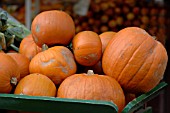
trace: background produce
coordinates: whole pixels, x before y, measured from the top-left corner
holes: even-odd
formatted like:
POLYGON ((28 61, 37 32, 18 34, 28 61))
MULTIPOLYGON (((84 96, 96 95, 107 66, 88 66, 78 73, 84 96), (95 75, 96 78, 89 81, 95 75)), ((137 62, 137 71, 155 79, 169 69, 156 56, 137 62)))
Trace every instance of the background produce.
MULTIPOLYGON (((162 4, 157 3, 153 0, 142 0, 139 2, 135 0, 91 0, 88 10, 87 14, 84 16, 79 15, 75 13, 74 9, 74 5, 79 1, 77 0, 66 0, 61 1, 55 0, 52 1, 48 0, 40 0, 40 12, 55 9, 63 10, 72 16, 75 23, 76 29, 76 33, 85 30, 90 30, 94 31, 99 34, 105 31, 114 31, 116 32, 121 29, 125 27, 131 26, 135 26, 143 28, 153 36, 156 36, 157 40, 161 41, 164 45, 167 38, 167 23, 168 25, 167 13, 165 5, 160 5, 162 4)), ((8 5, 5 5, 8 3, 4 0, 2 0, 1 8, 6 9, 6 10, 21 22, 25 24, 25 9, 24 0, 18 0, 8 5)), ((32 20, 35 16, 35 2, 36 1, 32 0, 32 20)))

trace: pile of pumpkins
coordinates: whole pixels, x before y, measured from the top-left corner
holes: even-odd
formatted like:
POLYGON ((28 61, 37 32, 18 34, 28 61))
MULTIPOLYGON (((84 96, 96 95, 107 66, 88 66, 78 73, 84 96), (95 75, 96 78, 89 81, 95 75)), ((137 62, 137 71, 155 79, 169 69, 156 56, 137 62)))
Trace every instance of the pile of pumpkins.
POLYGON ((143 29, 136 27, 127 27, 117 32, 109 31, 98 34, 92 31, 82 31, 76 34, 75 33, 75 25, 73 19, 64 11, 53 10, 49 11, 45 11, 38 14, 34 19, 31 26, 31 34, 22 40, 19 47, 19 53, 0 53, 0 93, 12 93, 21 95, 40 96, 45 96, 63 98, 69 98, 91 100, 101 100, 110 101, 116 104, 120 113, 127 103, 127 98, 129 94, 137 95, 142 93, 146 93, 156 86, 162 79, 167 65, 168 58, 166 50, 162 44, 156 40, 143 29))

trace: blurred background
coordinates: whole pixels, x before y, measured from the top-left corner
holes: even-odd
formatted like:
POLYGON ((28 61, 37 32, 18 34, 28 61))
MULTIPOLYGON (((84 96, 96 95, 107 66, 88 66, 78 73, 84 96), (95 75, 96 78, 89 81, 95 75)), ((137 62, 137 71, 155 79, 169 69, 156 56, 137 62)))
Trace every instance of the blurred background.
MULTIPOLYGON (((31 23, 35 16, 39 13, 43 11, 50 10, 56 10, 54 9, 66 11, 70 15, 71 15, 75 23, 76 27, 76 33, 81 31, 88 30, 94 31, 99 34, 106 31, 114 31, 116 32, 126 27, 131 26, 135 26, 140 27, 146 30, 149 34, 153 36, 164 45, 167 50, 168 54, 169 54, 170 43, 169 39, 170 33, 170 15, 169 11, 170 1, 168 0, 0 0, 0 7, 5 10, 20 22, 30 29, 31 23)), ((170 87, 167 87, 161 94, 149 102, 148 101, 148 106, 153 106, 153 113, 170 113, 170 109, 168 105, 170 105, 170 87)), ((169 62, 164 76, 164 80, 170 85, 170 65, 169 62)))

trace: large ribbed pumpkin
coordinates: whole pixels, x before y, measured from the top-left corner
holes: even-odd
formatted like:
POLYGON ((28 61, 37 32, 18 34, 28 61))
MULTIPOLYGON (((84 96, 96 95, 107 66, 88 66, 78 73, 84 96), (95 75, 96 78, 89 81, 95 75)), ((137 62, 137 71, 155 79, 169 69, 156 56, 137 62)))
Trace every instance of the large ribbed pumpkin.
POLYGON ((36 45, 32 37, 32 34, 31 34, 27 36, 21 41, 19 48, 19 53, 23 54, 25 56, 31 60, 35 55, 42 51, 42 49, 36 45))
POLYGON ((124 108, 125 102, 125 97, 123 91, 121 87, 117 81, 111 77, 103 75, 94 74, 92 70, 88 70, 87 74, 85 73, 79 74, 75 74, 67 78, 63 81, 59 87, 57 95, 57 97, 64 98, 80 99, 91 100, 98 100, 111 101, 115 103, 118 106, 119 112, 124 108))
POLYGON ((56 90, 57 92, 55 84, 46 76, 41 74, 35 73, 34 74, 30 74, 26 76, 22 79, 19 82, 14 92, 14 94, 24 95, 37 96, 52 96, 52 97, 56 96, 56 90))
POLYGON ((32 59, 30 63, 29 68, 30 73, 40 73, 45 75, 49 77, 55 84, 59 84, 67 77, 75 73, 76 73, 77 68, 72 52, 67 48, 63 46, 56 46, 49 48, 49 49, 39 53, 32 59))
POLYGON ((144 30, 140 28, 136 27, 128 27, 123 29, 116 33, 114 40, 111 40, 105 50, 102 61, 102 66, 105 74, 112 77, 116 79, 126 91, 135 93, 146 92, 150 91, 153 88, 158 84, 163 77, 164 72, 166 68, 168 58, 166 50, 163 45, 159 42, 155 40, 144 30))
POLYGON ((100 38, 98 34, 92 31, 82 31, 75 35, 75 36, 72 41, 73 48, 73 52, 76 60, 80 65, 86 66, 90 66, 94 65, 100 60, 102 53, 102 44, 100 38))
POLYGON ((75 33, 75 26, 73 20, 70 15, 69 16, 66 12, 57 10, 53 10, 49 11, 45 11, 37 15, 34 19, 32 23, 31 29, 34 40, 37 45, 41 47, 43 44, 47 44, 49 46, 57 44, 64 45, 68 45, 71 40, 73 37, 75 33))
POLYGON ((18 82, 20 79, 20 73, 19 68, 17 64, 13 58, 12 58, 8 55, 4 53, 0 53, 0 93, 10 93, 12 90, 13 86, 15 86, 18 82))
POLYGON ((6 53, 13 58, 16 62, 18 65, 20 72, 20 78, 22 78, 29 74, 29 65, 30 61, 27 57, 22 54, 18 53, 6 53))

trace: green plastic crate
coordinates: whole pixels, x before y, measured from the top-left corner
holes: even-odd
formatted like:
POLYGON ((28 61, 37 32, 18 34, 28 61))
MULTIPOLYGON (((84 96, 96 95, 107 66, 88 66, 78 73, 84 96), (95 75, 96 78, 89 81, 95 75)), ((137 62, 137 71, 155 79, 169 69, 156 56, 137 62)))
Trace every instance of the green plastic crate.
MULTIPOLYGON (((116 113, 118 112, 118 108, 117 107, 114 103, 105 101, 89 100, 66 99, 61 98, 49 97, 28 96, 24 95, 6 94, 5 94, 0 94, 0 109, 15 110, 26 111, 30 111, 48 113, 116 113)), ((148 102, 148 101, 152 99, 160 93, 167 85, 167 83, 163 82, 162 82, 159 84, 149 92, 141 95, 130 102, 126 105, 122 112, 123 113, 131 113, 135 111, 140 111, 142 108, 144 113, 152 113, 152 108, 150 107, 146 107, 148 108, 144 109, 143 108, 144 104, 148 102)))

